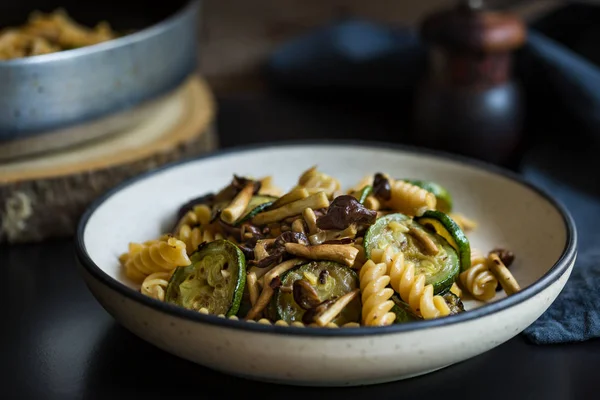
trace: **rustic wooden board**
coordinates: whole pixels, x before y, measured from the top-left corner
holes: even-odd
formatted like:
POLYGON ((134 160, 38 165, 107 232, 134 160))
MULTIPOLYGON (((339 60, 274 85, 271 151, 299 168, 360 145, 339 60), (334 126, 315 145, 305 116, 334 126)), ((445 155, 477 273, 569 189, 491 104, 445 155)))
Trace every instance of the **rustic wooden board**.
POLYGON ((74 233, 80 216, 91 202, 109 189, 125 180, 164 164, 214 150, 217 146, 217 139, 213 124, 215 111, 215 103, 211 92, 203 80, 194 76, 172 94, 164 98, 161 105, 141 123, 125 131, 63 150, 22 159, 17 159, 0 164, 0 242, 17 243, 42 241, 46 239, 69 236, 74 233))

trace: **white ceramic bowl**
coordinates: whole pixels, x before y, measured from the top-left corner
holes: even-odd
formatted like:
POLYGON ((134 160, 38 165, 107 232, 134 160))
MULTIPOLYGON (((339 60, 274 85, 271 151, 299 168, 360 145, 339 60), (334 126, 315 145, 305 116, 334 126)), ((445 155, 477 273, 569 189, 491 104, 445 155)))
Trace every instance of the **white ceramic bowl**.
POLYGON ((259 146, 229 150, 159 169, 121 185, 96 202, 82 218, 77 236, 77 255, 85 281, 96 298, 116 320, 136 335, 166 351, 210 368, 232 374, 265 381, 303 385, 339 386, 372 384, 402 379, 430 372, 488 351, 515 336, 537 319, 553 302, 567 281, 576 257, 576 228, 567 211, 549 196, 512 174, 484 164, 453 156, 385 144, 335 142, 331 143, 259 146), (453 194, 456 210, 476 219, 480 225, 471 237, 472 246, 486 251, 496 246, 509 247, 517 256, 511 269, 523 290, 508 298, 501 296, 489 304, 466 303, 467 312, 440 319, 414 322, 386 327, 330 329, 270 326, 203 315, 144 297, 123 275, 117 259, 131 241, 143 241, 156 237, 172 224, 178 207, 188 199, 225 186, 234 173, 255 176, 273 175, 277 184, 287 189, 295 184, 300 173, 313 165, 338 178, 348 187, 365 175, 381 171, 395 176, 433 180, 445 186, 453 194))

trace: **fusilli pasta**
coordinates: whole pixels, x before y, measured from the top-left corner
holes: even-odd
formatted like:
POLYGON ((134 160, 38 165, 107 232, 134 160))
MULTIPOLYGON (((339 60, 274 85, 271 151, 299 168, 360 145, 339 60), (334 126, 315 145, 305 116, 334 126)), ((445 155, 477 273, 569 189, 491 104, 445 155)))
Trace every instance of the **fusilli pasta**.
POLYGON ((177 236, 181 229, 185 226, 192 228, 196 226, 204 226, 210 223, 212 217, 212 213, 211 208, 204 204, 194 206, 191 211, 189 211, 182 216, 178 221, 174 229, 175 236, 177 236))
POLYGON ((219 232, 217 232, 209 226, 202 227, 202 225, 192 228, 188 224, 183 224, 177 233, 176 238, 185 243, 187 255, 190 255, 195 252, 199 245, 205 242, 210 242, 217 240, 224 239, 224 236, 219 232))
POLYGON ((420 314, 425 319, 432 319, 444 316, 450 315, 451 311, 443 297, 438 295, 433 296, 433 285, 426 285, 426 278, 424 274, 415 275, 415 266, 410 262, 405 261, 404 252, 399 252, 390 257, 387 250, 382 261, 387 267, 390 278, 390 284, 395 291, 399 294, 400 298, 410 306, 415 312, 420 314))
POLYGON ((387 274, 387 266, 382 263, 376 263, 372 260, 368 260, 361 268, 359 274, 360 288, 362 295, 362 321, 365 326, 383 326, 392 324, 396 317, 394 313, 390 311, 394 305, 391 298, 394 293, 393 289, 386 287, 390 282, 390 278, 387 274))
POLYGON ((165 292, 170 278, 174 269, 170 272, 156 272, 149 275, 145 278, 141 285, 141 293, 161 301, 164 301, 165 296, 165 292))
POLYGON ((386 201, 385 205, 395 211, 411 216, 419 216, 428 210, 434 210, 436 207, 436 199, 435 195, 422 188, 404 181, 399 180, 397 181, 390 182, 391 188, 391 196, 390 200, 386 201))
POLYGON ((185 243, 175 238, 171 237, 166 241, 157 241, 151 244, 135 245, 130 248, 130 254, 125 263, 125 267, 126 275, 131 279, 137 281, 142 281, 149 275, 155 272, 168 272, 180 266, 189 266, 191 262, 186 252, 186 247, 185 243))
POLYGON ((495 276, 491 273, 487 264, 487 258, 477 250, 472 250, 471 257, 471 268, 463 272, 458 276, 462 287, 476 299, 484 301, 489 301, 494 297, 498 281, 495 276))

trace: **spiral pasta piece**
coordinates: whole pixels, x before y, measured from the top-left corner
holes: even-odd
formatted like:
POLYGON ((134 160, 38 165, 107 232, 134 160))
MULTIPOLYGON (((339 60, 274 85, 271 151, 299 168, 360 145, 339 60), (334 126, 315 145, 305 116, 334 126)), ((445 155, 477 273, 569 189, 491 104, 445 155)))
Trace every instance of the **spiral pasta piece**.
POLYGON ((183 224, 177 233, 176 238, 185 243, 186 249, 186 253, 190 255, 195 252, 199 245, 204 242, 208 243, 217 240, 223 239, 224 237, 220 232, 216 232, 211 226, 198 226, 193 228, 186 224, 183 224))
POLYGON ((385 206, 397 212, 412 216, 419 216, 428 210, 435 210, 436 206, 436 199, 435 195, 417 186, 401 180, 396 181, 391 181, 391 199, 385 202, 385 206))
POLYGON ((404 252, 399 252, 390 257, 384 257, 383 262, 386 264, 390 278, 390 286, 399 294, 400 298, 410 306, 412 310, 419 314, 425 319, 432 319, 444 316, 450 315, 451 311, 448 305, 442 296, 434 295, 433 287, 431 284, 427 285, 425 275, 421 274, 415 275, 415 267, 413 263, 405 261, 404 252))
POLYGON ((165 241, 160 241, 147 245, 141 245, 144 247, 135 246, 133 254, 131 254, 125 264, 126 275, 131 279, 137 281, 142 281, 149 275, 156 272, 169 272, 178 267, 192 264, 186 252, 186 246, 184 242, 172 237, 165 241))
POLYGON ((175 232, 177 232, 185 225, 192 227, 199 225, 201 226, 208 225, 212 217, 212 212, 209 206, 204 204, 200 204, 195 206, 189 211, 180 219, 176 225, 175 232))
POLYGON ((165 234, 160 237, 156 239, 146 241, 142 243, 130 242, 128 248, 128 252, 123 253, 119 256, 119 260, 120 264, 124 267, 128 260, 130 259, 146 247, 161 241, 165 242, 171 237, 167 234, 165 234))
POLYGON ((363 324, 367 326, 383 326, 392 324, 396 320, 396 315, 390 311, 395 304, 390 299, 394 293, 393 289, 387 287, 390 281, 390 277, 386 274, 387 270, 387 266, 383 263, 376 264, 373 260, 368 260, 361 268, 359 274, 360 288, 362 295, 362 316, 363 324))
POLYGON ((459 281, 463 289, 469 293, 475 298, 482 301, 488 301, 495 297, 498 282, 495 276, 491 273, 487 264, 487 258, 477 250, 472 250, 471 255, 471 268, 463 272, 459 276, 459 281))
POLYGON ((170 272, 156 272, 149 275, 145 278, 141 285, 140 291, 143 294, 161 301, 164 301, 167 286, 174 270, 170 272))

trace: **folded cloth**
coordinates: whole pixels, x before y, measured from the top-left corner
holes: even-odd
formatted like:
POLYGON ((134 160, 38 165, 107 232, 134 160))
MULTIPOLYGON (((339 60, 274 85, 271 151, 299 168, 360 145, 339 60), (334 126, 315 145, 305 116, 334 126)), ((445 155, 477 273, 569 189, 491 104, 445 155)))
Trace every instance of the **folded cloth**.
POLYGON ((521 170, 525 178, 552 195, 569 210, 575 222, 578 233, 578 256, 569 280, 555 301, 543 315, 522 333, 533 344, 553 344, 583 341, 600 337, 600 269, 600 250, 597 246, 600 240, 600 183, 590 177, 590 171, 596 171, 600 166, 600 160, 589 158, 600 150, 594 145, 582 150, 577 137, 572 141, 557 137, 548 139, 547 144, 539 146, 524 158, 521 170))
POLYGON ((573 342, 579 342, 600 337, 600 296, 597 291, 600 286, 600 251, 588 251, 583 254, 579 254, 572 274, 563 290, 557 299, 545 313, 535 322, 522 333, 532 343, 539 344, 553 344, 573 342))

